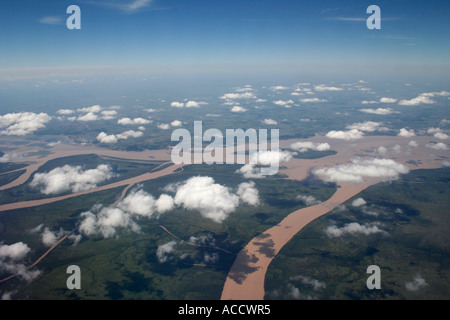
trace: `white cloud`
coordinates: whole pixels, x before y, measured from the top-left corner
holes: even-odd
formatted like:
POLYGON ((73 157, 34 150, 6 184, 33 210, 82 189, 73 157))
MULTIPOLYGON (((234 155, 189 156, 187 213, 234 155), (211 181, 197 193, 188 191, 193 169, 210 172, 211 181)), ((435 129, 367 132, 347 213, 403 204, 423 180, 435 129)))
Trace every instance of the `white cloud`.
POLYGON ((178 120, 175 120, 173 121, 169 124, 173 127, 177 127, 182 126, 182 122, 178 120))
POLYGON ((408 144, 409 146, 414 147, 418 147, 418 143, 414 140, 411 140, 408 144))
POLYGON ((371 101, 365 100, 360 102, 365 105, 370 104, 377 104, 380 102, 376 101, 371 100, 373 101, 371 101))
POLYGON ((428 285, 423 277, 419 274, 417 274, 411 282, 407 282, 405 283, 405 287, 408 291, 412 291, 414 292, 419 290, 423 288, 428 286, 428 285))
POLYGON ((21 158, 21 156, 16 153, 5 153, 4 155, 0 157, 0 163, 3 163, 12 162, 16 160, 21 158))
POLYGON ((427 147, 435 150, 448 150, 448 146, 444 143, 440 142, 436 143, 429 143, 425 146, 427 147))
POLYGON ((185 105, 186 108, 198 108, 203 104, 208 104, 205 102, 200 102, 192 101, 188 101, 185 105))
POLYGON ((131 130, 129 130, 122 133, 116 135, 116 138, 120 140, 124 140, 130 138, 137 138, 143 136, 143 132, 139 131, 131 130))
POLYGON ((339 131, 333 130, 327 133, 326 137, 333 139, 339 139, 348 141, 353 140, 361 139, 364 135, 364 133, 356 129, 352 130, 346 131, 339 131))
POLYGON ((231 112, 240 113, 245 112, 248 110, 240 106, 233 106, 231 110, 231 112))
POLYGON ((294 103, 294 101, 292 100, 277 100, 272 102, 276 105, 283 106, 287 106, 294 103))
POLYGON ((19 262, 21 260, 25 258, 25 257, 31 250, 28 246, 22 242, 18 242, 10 245, 0 243, 0 272, 8 273, 16 276, 27 281, 30 281, 36 278, 42 271, 36 270, 29 271, 25 265, 19 262))
POLYGON ((60 229, 59 231, 55 232, 51 231, 50 229, 46 227, 41 235, 41 240, 43 244, 49 247, 55 244, 60 238, 69 233, 61 228, 60 229))
POLYGON ((279 85, 275 86, 273 86, 269 88, 273 91, 275 91, 286 90, 290 88, 285 86, 279 85))
POLYGON ((93 105, 95 106, 81 108, 77 109, 78 112, 89 113, 97 113, 104 109, 99 105, 93 105))
POLYGON ((276 120, 270 119, 264 119, 263 122, 264 123, 268 125, 276 125, 278 124, 276 120))
POLYGON ((394 111, 390 108, 378 108, 376 109, 360 109, 361 112, 372 114, 383 115, 388 115, 394 113, 394 111))
POLYGON ((184 107, 184 103, 175 101, 171 103, 172 108, 173 107, 182 108, 184 107))
POLYGON ((170 125, 165 123, 161 123, 163 124, 158 124, 157 127, 162 130, 166 130, 170 129, 170 125))
POLYGON ((292 154, 288 151, 268 150, 264 150, 266 151, 259 151, 252 154, 250 161, 250 163, 257 164, 266 165, 270 165, 276 163, 281 163, 290 161, 292 158, 292 154))
POLYGON ((191 178, 176 186, 171 187, 175 189, 174 204, 185 209, 199 211, 204 217, 219 223, 226 219, 231 212, 235 211, 241 201, 253 205, 259 204, 258 190, 254 188, 254 182, 240 184, 236 194, 231 191, 228 187, 215 183, 214 178, 202 176, 197 176, 191 178))
POLYGON ((414 130, 410 129, 412 130, 405 129, 407 128, 402 128, 398 134, 398 136, 405 137, 409 137, 407 138, 415 136, 415 134, 414 130))
POLYGON ((173 240, 171 241, 166 243, 162 245, 158 246, 156 254, 157 258, 160 263, 164 263, 170 260, 170 258, 169 254, 173 253, 174 251, 174 247, 177 243, 177 242, 173 240))
POLYGON ((445 91, 440 91, 442 92, 437 92, 423 93, 418 96, 415 98, 409 100, 405 99, 400 101, 398 105, 409 106, 416 106, 422 104, 433 104, 436 102, 430 98, 432 98, 436 96, 449 96, 450 94, 450 93, 445 91))
POLYGON ((347 128, 351 130, 356 130, 360 131, 373 132, 377 130, 381 130, 385 128, 381 128, 379 127, 383 124, 381 122, 367 121, 365 122, 359 123, 355 123, 351 125, 348 125, 347 128))
POLYGON ((243 202, 250 204, 248 205, 256 206, 260 204, 259 194, 258 190, 255 187, 255 183, 252 181, 247 183, 248 182, 241 183, 238 187, 237 195, 241 198, 243 202))
POLYGON ((298 200, 302 200, 301 201, 308 206, 311 206, 322 202, 318 200, 314 197, 310 195, 299 195, 295 198, 298 200))
POLYGON ((116 122, 119 124, 126 125, 139 125, 148 124, 152 121, 140 117, 132 119, 127 117, 125 117, 120 119, 116 122))
POLYGON ((314 98, 309 98, 301 99, 300 101, 305 103, 314 102, 312 103, 317 102, 327 102, 327 100, 325 99, 320 99, 316 97, 314 98))
POLYGON ((227 93, 221 96, 220 99, 228 99, 232 100, 237 99, 256 99, 256 97, 253 93, 249 92, 245 92, 243 93, 227 93))
POLYGON ((365 205, 367 203, 364 199, 360 197, 361 198, 358 198, 352 201, 352 206, 357 207, 359 207, 365 205))
POLYGON ((31 250, 28 246, 22 242, 18 242, 11 245, 0 244, 0 259, 4 259, 8 258, 14 260, 20 260, 24 258, 31 250))
POLYGON ((115 110, 104 110, 102 111, 101 112, 102 116, 101 118, 105 120, 115 119, 114 118, 116 117, 117 113, 117 111, 115 110))
POLYGON ((320 85, 318 85, 313 88, 317 91, 340 91, 344 90, 342 88, 334 87, 328 87, 322 84, 320 85))
POLYGON ((390 159, 353 159, 350 163, 333 166, 334 167, 322 168, 313 170, 313 173, 326 181, 335 182, 351 182, 360 183, 372 178, 385 180, 396 179, 398 178, 400 174, 405 174, 409 172, 409 168, 406 166, 390 159))
POLYGON ((78 121, 88 122, 89 121, 95 121, 99 119, 99 116, 93 112, 90 112, 86 114, 77 118, 78 121))
POLYGON ((255 179, 264 178, 265 176, 261 174, 261 171, 257 168, 255 168, 255 165, 251 164, 245 164, 245 165, 240 168, 241 169, 236 170, 236 173, 238 173, 242 174, 245 178, 250 179, 255 179))
POLYGON ((65 115, 69 115, 75 113, 75 111, 70 109, 59 109, 57 112, 57 114, 65 115))
POLYGON ((304 141, 306 142, 296 142, 291 144, 290 147, 292 149, 303 153, 309 150, 324 151, 329 150, 331 146, 327 143, 315 143, 308 141, 304 141))
POLYGON ((383 234, 387 234, 386 232, 378 228, 377 224, 364 224, 362 225, 356 222, 352 222, 347 224, 340 228, 334 225, 330 226, 325 229, 325 232, 330 238, 342 236, 346 234, 354 235, 359 234, 367 235, 380 233, 383 234))
POLYGON ((109 144, 117 143, 118 139, 117 138, 115 135, 108 135, 104 132, 100 132, 96 138, 100 143, 104 143, 109 144))
POLYGON ((19 113, 11 113, 0 116, 0 129, 4 129, 0 131, 0 135, 5 135, 12 136, 10 135, 21 136, 31 134, 38 130, 38 129, 45 128, 45 124, 49 122, 51 118, 47 113, 41 113, 37 114, 32 112, 23 112, 19 113))
POLYGON ((381 103, 394 103, 398 101, 398 99, 385 97, 382 97, 380 100, 381 103))
POLYGON ((102 182, 113 177, 112 169, 107 165, 102 164, 94 169, 82 170, 82 166, 77 166, 75 167, 68 165, 56 168, 47 173, 36 173, 30 185, 33 187, 40 187, 41 193, 49 195, 50 194, 57 194, 69 191, 78 192, 88 190, 96 187, 98 183, 102 182))
POLYGON ((446 134, 441 132, 435 132, 433 136, 438 139, 444 140, 449 138, 450 137, 446 134))

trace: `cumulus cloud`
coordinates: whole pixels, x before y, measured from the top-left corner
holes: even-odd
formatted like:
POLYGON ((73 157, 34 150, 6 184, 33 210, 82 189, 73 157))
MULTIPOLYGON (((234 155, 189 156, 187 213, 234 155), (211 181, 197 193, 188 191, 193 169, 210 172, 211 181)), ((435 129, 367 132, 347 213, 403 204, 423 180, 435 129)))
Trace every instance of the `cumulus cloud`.
POLYGON ((34 271, 27 270, 26 266, 23 263, 19 262, 25 258, 25 257, 31 250, 28 246, 22 242, 19 242, 9 245, 0 242, 0 271, 3 272, 9 273, 27 281, 30 281, 36 278, 41 272, 38 270, 32 270, 34 271))
POLYGON ((237 194, 242 200, 244 202, 250 205, 255 206, 259 205, 260 201, 259 194, 258 190, 255 187, 255 183, 252 181, 247 183, 248 182, 241 183, 238 187, 237 194))
POLYGON ((377 104, 380 102, 372 100, 368 101, 370 100, 365 100, 360 102, 365 105, 372 104, 377 104))
POLYGON ((360 183, 365 181, 368 179, 379 179, 384 180, 397 179, 400 174, 405 174, 409 172, 409 168, 406 166, 390 159, 353 159, 350 163, 333 166, 334 167, 322 168, 313 170, 313 173, 326 181, 333 182, 351 182, 360 183))
POLYGON ((355 123, 347 126, 348 129, 353 130, 364 131, 369 132, 373 132, 377 130, 382 130, 386 129, 381 127, 382 123, 380 122, 368 121, 364 121, 366 122, 359 123, 355 123))
POLYGON ((348 141, 353 140, 361 139, 363 137, 364 133, 356 129, 355 129, 347 131, 338 130, 334 130, 330 131, 326 134, 326 137, 333 139, 339 139, 348 141))
POLYGON ((381 103, 394 103, 398 101, 398 99, 385 97, 382 97, 380 100, 381 103))
POLYGON ((276 105, 282 106, 286 106, 285 107, 294 103, 294 101, 292 100, 277 100, 272 102, 276 105))
POLYGON ((137 138, 143 136, 143 131, 128 130, 124 132, 119 134, 113 134, 109 135, 104 132, 99 133, 96 138, 100 143, 111 144, 117 143, 119 139, 120 140, 125 140, 129 138, 137 138))
POLYGON ((310 195, 297 195, 296 199, 302 201, 305 205, 310 206, 320 203, 321 203, 321 201, 316 199, 316 198, 310 195))
POLYGON ((127 117, 125 117, 120 119, 116 122, 119 124, 126 125, 139 125, 148 124, 152 121, 140 117, 132 119, 127 117))
POLYGON ((314 98, 309 98, 301 99, 300 101, 304 103, 317 102, 327 102, 327 100, 325 99, 320 99, 316 97, 314 98))
POLYGON ((178 120, 175 120, 173 121, 169 124, 173 127, 177 127, 182 126, 182 122, 178 120))
POLYGON ((398 134, 398 136, 405 137, 411 137, 415 136, 415 134, 414 130, 410 129, 412 130, 405 129, 407 128, 402 128, 398 134))
POLYGON ((163 124, 158 124, 157 127, 162 130, 168 130, 170 129, 170 125, 166 123, 161 123, 163 124))
POLYGON ((40 187, 40 192, 44 194, 58 194, 69 191, 78 192, 88 190, 96 187, 98 183, 102 182, 113 177, 113 172, 109 165, 102 164, 94 169, 82 170, 82 166, 76 166, 64 165, 66 166, 56 168, 46 173, 36 173, 34 176, 30 186, 35 187, 40 187))
POLYGON ((285 90, 289 89, 289 87, 280 85, 275 85, 277 86, 273 86, 269 88, 273 91, 275 91, 285 90))
POLYGON ((170 260, 170 254, 174 252, 174 248, 177 243, 177 242, 173 240, 171 241, 166 243, 162 245, 158 246, 156 253, 157 258, 160 263, 164 263, 170 260))
POLYGON ((423 277, 419 274, 417 274, 412 281, 408 282, 405 283, 405 287, 408 291, 412 291, 415 292, 428 286, 428 285, 423 277))
POLYGON ((358 198, 352 201, 352 206, 357 207, 359 207, 365 205, 367 202, 362 198, 358 198))
POLYGON ((34 133, 37 129, 45 128, 45 124, 49 122, 51 118, 47 113, 41 113, 37 114, 32 112, 22 112, 20 113, 10 113, 0 116, 0 129, 2 129, 0 132, 1 135, 16 136, 22 136, 34 133))
POLYGON ((239 204, 239 196, 233 193, 226 187, 215 183, 213 178, 209 177, 205 177, 197 176, 189 179, 179 186, 175 195, 174 201, 177 206, 181 206, 186 209, 199 211, 203 216, 219 223, 226 219, 229 213, 233 212, 239 204))
POLYGON ((57 112, 57 114, 64 115, 69 115, 75 113, 75 111, 70 109, 59 109, 57 112))
POLYGON ((240 106, 236 105, 237 106, 233 106, 231 110, 231 112, 240 113, 245 112, 248 110, 240 106))
POLYGON ((16 160, 21 158, 21 156, 19 154, 15 153, 5 153, 4 155, 0 157, 0 163, 3 163, 12 162, 16 160))
POLYGON ((415 98, 409 100, 405 99, 401 100, 398 105, 409 106, 416 106, 422 104, 432 104, 436 103, 435 101, 430 98, 432 98, 436 96, 449 96, 450 94, 450 93, 445 91, 440 91, 442 92, 437 92, 423 93, 418 96, 415 98))
POLYGON ((336 237, 340 237, 347 234, 353 235, 360 234, 367 235, 380 233, 381 234, 388 234, 379 228, 376 223, 370 224, 360 224, 356 222, 352 222, 347 224, 340 228, 334 225, 329 226, 325 230, 326 235, 331 238, 336 237))
POLYGON ((221 96, 220 99, 234 100, 235 99, 256 99, 256 96, 251 92, 244 92, 242 93, 227 93, 221 96))
POLYGON ((313 88, 317 91, 341 91, 344 89, 340 88, 331 86, 331 87, 326 86, 322 84, 321 85, 317 85, 313 88))
POLYGON ((435 142, 431 142, 427 144, 426 147, 436 150, 448 150, 448 146, 444 143, 440 142, 436 143, 435 142))
POLYGON ((290 147, 292 149, 304 153, 302 152, 306 152, 309 150, 321 151, 325 151, 330 150, 330 145, 327 143, 315 143, 308 141, 304 141, 306 142, 296 142, 291 144, 290 147))
POLYGON ((271 125, 276 125, 278 124, 276 120, 270 119, 265 119, 262 121, 264 124, 271 125))
POLYGON ((368 108, 370 109, 360 109, 361 112, 372 114, 381 115, 388 115, 394 113, 394 111, 390 108, 382 108, 372 109, 368 108))
POLYGON ((268 150, 266 151, 260 151, 253 153, 248 164, 246 164, 236 171, 236 173, 240 173, 246 178, 263 178, 266 176, 261 173, 261 168, 257 168, 256 165, 270 166, 274 164, 278 164, 290 161, 293 157, 291 152, 287 151, 282 151, 268 150))
POLYGON ((141 189, 135 189, 114 207, 104 207, 101 205, 96 205, 89 211, 80 214, 81 222, 78 229, 80 233, 87 236, 100 235, 105 238, 110 238, 116 235, 118 229, 122 229, 137 233, 141 231, 137 221, 139 217, 152 218, 157 218, 162 214, 173 209, 174 205, 173 198, 166 194, 163 194, 157 199, 150 194, 141 189))
POLYGON ((172 108, 173 107, 182 108, 184 107, 184 103, 182 102, 175 101, 171 103, 172 108))

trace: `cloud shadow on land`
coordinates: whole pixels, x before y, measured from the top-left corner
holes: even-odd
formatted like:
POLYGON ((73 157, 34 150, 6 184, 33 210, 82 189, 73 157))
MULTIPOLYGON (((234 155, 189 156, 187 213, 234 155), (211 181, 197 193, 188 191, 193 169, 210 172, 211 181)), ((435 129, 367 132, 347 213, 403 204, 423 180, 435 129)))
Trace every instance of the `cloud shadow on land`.
POLYGON ((252 273, 258 270, 258 267, 252 267, 248 264, 252 263, 256 263, 259 259, 253 254, 248 254, 248 249, 243 249, 238 254, 230 272, 228 276, 238 284, 242 284, 248 274, 252 273))

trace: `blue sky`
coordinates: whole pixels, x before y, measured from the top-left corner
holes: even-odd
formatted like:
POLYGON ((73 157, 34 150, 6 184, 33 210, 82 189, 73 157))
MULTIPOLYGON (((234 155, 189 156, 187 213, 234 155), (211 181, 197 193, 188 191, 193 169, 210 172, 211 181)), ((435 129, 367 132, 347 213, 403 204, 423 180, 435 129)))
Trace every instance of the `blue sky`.
POLYGON ((261 68, 279 66, 289 69, 298 66, 321 66, 325 68, 365 68, 369 71, 372 66, 382 66, 388 69, 401 65, 404 71, 410 68, 427 68, 438 71, 449 67, 450 37, 450 2, 441 0, 421 1, 341 0, 306 1, 294 0, 115 0, 44 0, 9 0, 0 2, 0 68, 72 67, 89 66, 171 66, 193 65, 211 67, 241 66, 261 68), (370 30, 366 27, 367 7, 374 3, 381 8, 382 30, 370 30), (70 30, 66 29, 67 7, 76 3, 81 9, 81 30, 70 30))

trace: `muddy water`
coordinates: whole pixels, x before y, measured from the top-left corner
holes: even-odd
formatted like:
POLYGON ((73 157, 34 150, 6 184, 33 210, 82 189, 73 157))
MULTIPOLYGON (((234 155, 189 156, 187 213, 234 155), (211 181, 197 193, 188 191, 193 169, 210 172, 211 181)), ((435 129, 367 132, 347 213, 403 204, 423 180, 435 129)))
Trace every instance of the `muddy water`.
MULTIPOLYGON (((221 300, 263 300, 265 295, 264 282, 266 273, 271 262, 286 243, 308 224, 312 221, 327 213, 354 196, 358 194, 371 185, 376 184, 380 180, 371 180, 361 184, 347 183, 342 183, 331 198, 324 202, 292 212, 277 225, 269 229, 251 240, 238 255, 228 275, 222 291, 221 300)), ((413 137, 419 147, 412 147, 407 144, 411 139, 400 137, 384 137, 366 137, 360 141, 349 142, 318 137, 308 140, 315 142, 329 142, 332 150, 336 150, 337 154, 318 159, 305 160, 301 159, 293 159, 287 163, 280 173, 287 175, 287 179, 300 180, 307 178, 313 168, 322 168, 347 163, 352 159, 356 157, 380 156, 378 148, 382 146, 387 149, 381 156, 395 160, 408 166, 412 169, 428 169, 442 167, 442 160, 450 156, 448 151, 439 151, 428 148, 426 144, 430 142, 430 137, 413 137)), ((289 140, 282 143, 281 147, 289 147, 291 143, 300 140, 289 140)))

